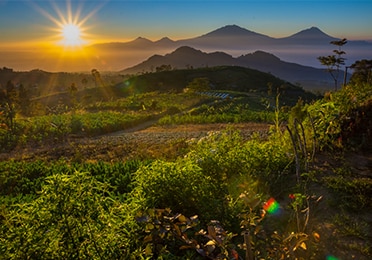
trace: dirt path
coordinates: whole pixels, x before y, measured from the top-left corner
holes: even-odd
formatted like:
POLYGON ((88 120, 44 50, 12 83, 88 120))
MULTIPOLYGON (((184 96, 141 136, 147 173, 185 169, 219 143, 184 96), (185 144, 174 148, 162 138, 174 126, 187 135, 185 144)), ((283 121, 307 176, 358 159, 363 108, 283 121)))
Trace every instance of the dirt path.
POLYGON ((241 132, 243 138, 249 138, 255 131, 265 135, 269 129, 269 125, 265 123, 214 124, 204 124, 200 125, 192 124, 188 125, 158 126, 154 125, 157 120, 153 120, 132 128, 117 132, 91 138, 70 138, 65 143, 46 144, 42 146, 34 147, 19 148, 5 154, 0 154, 0 161, 11 159, 25 161, 31 161, 36 159, 51 160, 56 160, 62 158, 73 161, 86 160, 96 160, 113 161, 131 159, 137 158, 141 159, 162 157, 169 158, 174 158, 178 156, 181 151, 185 149, 187 140, 201 138, 207 135, 211 131, 221 131, 229 128, 237 130, 241 132))

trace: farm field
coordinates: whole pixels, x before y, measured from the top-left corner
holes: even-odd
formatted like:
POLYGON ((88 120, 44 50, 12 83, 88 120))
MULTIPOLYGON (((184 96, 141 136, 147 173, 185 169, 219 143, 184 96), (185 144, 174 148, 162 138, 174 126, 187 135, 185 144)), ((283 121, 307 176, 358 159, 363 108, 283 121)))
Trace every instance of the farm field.
POLYGON ((195 139, 197 140, 208 135, 211 132, 223 131, 230 128, 240 132, 246 140, 254 133, 261 133, 263 137, 268 134, 270 124, 266 123, 248 123, 226 124, 222 123, 218 124, 177 125, 171 126, 152 126, 138 131, 136 127, 93 138, 73 138, 66 142, 61 144, 55 144, 50 146, 46 145, 44 147, 17 149, 11 152, 0 154, 0 160, 6 160, 10 158, 14 160, 31 161, 40 158, 50 160, 57 160, 62 157, 69 161, 86 158, 90 160, 117 161, 134 159, 138 157, 143 158, 149 157, 153 159, 159 157, 172 158, 176 158, 178 154, 172 154, 173 150, 168 147, 183 146, 188 140, 195 139))
POLYGON ((296 104, 290 105, 284 92, 289 89, 278 89, 275 95, 266 90, 247 92, 224 91, 230 98, 196 92, 146 92, 89 103, 75 102, 71 95, 69 106, 55 105, 44 115, 19 115, 9 122, 9 117, 2 117, 0 167, 0 253, 7 259, 33 258, 42 259, 325 259, 369 259, 371 255, 371 172, 372 158, 369 145, 371 120, 368 116, 371 106, 371 84, 356 84, 307 102, 299 98, 296 104))

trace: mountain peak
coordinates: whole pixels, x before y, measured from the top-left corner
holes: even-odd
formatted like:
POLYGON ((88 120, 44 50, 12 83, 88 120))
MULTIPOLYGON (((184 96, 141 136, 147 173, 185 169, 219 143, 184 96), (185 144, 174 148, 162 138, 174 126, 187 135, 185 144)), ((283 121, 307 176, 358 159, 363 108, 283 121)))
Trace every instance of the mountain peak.
POLYGON ((150 42, 152 41, 148 39, 143 37, 138 37, 133 41, 142 42, 150 42))
POLYGON ((173 41, 168 37, 164 37, 159 40, 156 42, 169 41, 173 41))
POLYGON ((312 27, 302 30, 301 31, 290 36, 289 38, 308 39, 317 39, 321 38, 334 39, 334 38, 320 30, 318 27, 312 26, 314 27, 312 27))
POLYGON ((261 35, 257 33, 241 27, 237 25, 233 24, 234 25, 227 25, 217 29, 204 35, 205 36, 235 36, 254 35, 261 35))
MULTIPOLYGON (((198 54, 202 54, 203 52, 201 51, 188 46, 181 46, 171 53, 172 54, 180 54, 193 55, 197 53, 198 54)), ((169 55, 168 53, 167 55, 169 55)))
POLYGON ((239 60, 252 61, 258 62, 256 63, 265 62, 271 62, 272 64, 282 61, 278 57, 270 53, 259 50, 252 53, 240 56, 238 59, 239 60))

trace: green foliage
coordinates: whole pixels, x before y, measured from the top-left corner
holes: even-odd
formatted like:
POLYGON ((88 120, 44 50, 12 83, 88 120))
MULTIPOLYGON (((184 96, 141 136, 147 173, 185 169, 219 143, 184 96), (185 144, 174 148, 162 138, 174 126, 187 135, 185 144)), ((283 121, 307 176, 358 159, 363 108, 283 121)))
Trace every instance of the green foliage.
POLYGON ((28 194, 35 195, 41 188, 41 187, 45 182, 45 178, 49 176, 56 175, 60 173, 69 174, 73 174, 75 171, 88 172, 99 181, 110 184, 113 187, 115 187, 115 192, 122 194, 128 193, 131 191, 133 175, 140 166, 145 164, 148 162, 134 161, 111 163, 99 162, 95 163, 69 164, 62 160, 51 163, 41 161, 27 162, 18 162, 8 161, 0 162, 0 194, 5 196, 28 195, 28 194))
POLYGON ((210 83, 208 78, 195 78, 186 86, 186 90, 187 89, 191 91, 206 91, 210 90, 210 83))
POLYGON ((315 95, 305 91, 303 89, 284 81, 270 74, 256 70, 237 66, 218 66, 216 67, 212 67, 189 69, 183 69, 167 71, 163 71, 154 73, 147 73, 134 76, 125 81, 123 88, 129 88, 129 85, 133 90, 141 90, 142 92, 163 91, 173 91, 182 92, 193 79, 203 78, 208 80, 212 90, 221 90, 238 91, 247 93, 253 91, 259 93, 267 93, 267 85, 270 81, 275 86, 283 86, 282 91, 284 91, 286 98, 297 100, 300 95, 305 99, 314 99, 315 95))
MULTIPOLYGON (((160 119, 158 123, 161 125, 178 124, 196 124, 219 123, 231 123, 254 122, 273 122, 276 116, 275 112, 266 110, 260 105, 256 104, 253 108, 254 103, 251 98, 238 98, 231 101, 222 101, 207 105, 205 104, 195 109, 190 110, 188 113, 179 114, 172 116, 166 116, 160 119)), ((285 115, 283 112, 280 116, 281 121, 285 118, 285 115)))
POLYGON ((197 146, 186 156, 195 162, 202 168, 204 172, 222 183, 244 175, 246 179, 252 178, 260 182, 260 192, 270 192, 274 194, 280 190, 284 180, 291 171, 291 166, 294 160, 288 154, 286 148, 278 142, 272 141, 263 141, 258 138, 253 138, 249 141, 243 142, 238 132, 228 130, 224 132, 211 132, 207 137, 200 140, 197 146))
POLYGON ((97 181, 88 174, 76 172, 71 175, 59 174, 48 177, 38 197, 29 203, 16 204, 1 210, 1 235, 0 252, 3 257, 20 259, 24 258, 67 259, 87 258, 94 259, 102 259, 102 257, 114 259, 130 257, 129 251, 130 247, 134 243, 135 239, 127 234, 135 234, 136 225, 128 215, 128 210, 125 205, 109 196, 109 185, 97 181))
POLYGON ((136 173, 134 180, 135 187, 133 191, 130 195, 137 204, 142 208, 170 208, 176 212, 188 215, 200 215, 205 222, 217 217, 221 217, 224 209, 221 205, 223 205, 226 193, 219 187, 212 177, 204 173, 200 167, 188 160, 181 159, 175 162, 169 162, 157 161, 147 166, 141 167, 136 173))
MULTIPOLYGON (((321 148, 333 149, 342 147, 343 143, 348 141, 342 139, 342 135, 347 131, 349 131, 350 124, 353 124, 361 119, 359 114, 362 114, 361 109, 363 106, 367 105, 372 95, 372 85, 364 83, 359 83, 357 84, 351 84, 346 86, 338 92, 332 93, 327 93, 324 99, 315 102, 307 107, 307 112, 309 113, 310 117, 305 120, 305 127, 311 128, 313 125, 315 136, 321 148)), ((366 118, 364 124, 368 125, 371 122, 366 118)))
MULTIPOLYGON (((169 161, 158 160, 151 162, 136 161, 117 163, 100 162, 90 163, 68 163, 64 161, 52 162, 22 162, 6 161, 0 163, 0 255, 7 259, 39 258, 56 259, 75 259, 79 258, 100 259, 149 259, 196 259, 200 257, 215 259, 233 258, 260 259, 315 259, 323 256, 315 255, 320 236, 308 224, 316 203, 307 193, 306 177, 311 175, 301 167, 295 171, 302 178, 295 181, 294 172, 298 162, 295 158, 299 154, 306 164, 311 161, 310 150, 317 143, 321 149, 334 149, 341 146, 339 139, 344 130, 343 122, 369 100, 371 95, 371 86, 367 84, 348 85, 342 90, 309 105, 300 100, 292 110, 288 122, 288 128, 292 133, 292 144, 288 134, 272 134, 265 139, 254 136, 245 142, 238 132, 229 129, 219 132, 212 132, 206 137, 188 144, 189 151, 184 157, 169 161), (267 206, 270 201, 278 202, 279 214, 271 213, 267 206)), ((87 110, 52 115, 16 122, 21 126, 25 140, 43 141, 48 138, 61 140, 72 133, 93 135, 113 131, 170 110, 178 111, 207 100, 190 95, 186 96, 170 95, 170 98, 190 99, 185 107, 165 98, 154 101, 154 94, 133 96, 122 101, 96 103, 87 110)), ((370 200, 371 183, 365 178, 354 178, 349 173, 337 176, 322 176, 321 181, 337 195, 340 200, 338 204, 354 210, 358 207, 367 208, 370 200)), ((252 111, 258 113, 254 103, 226 101, 202 106, 187 113, 190 118, 195 116, 217 118, 218 114, 232 117, 238 122, 252 111)), ((276 111, 266 112, 271 121, 276 123, 276 133, 282 120, 277 98, 276 111)), ((364 238, 368 235, 359 228, 344 231, 364 238)))
POLYGON ((372 83, 372 60, 362 59, 364 60, 359 60, 354 63, 350 66, 354 71, 354 72, 350 80, 351 83, 356 84, 367 84, 371 85, 372 83))
POLYGON ((53 114, 24 118, 16 120, 12 117, 12 127, 9 126, 8 113, 0 110, 0 142, 2 150, 10 149, 18 144, 23 145, 47 142, 65 142, 70 135, 93 136, 104 134, 129 128, 137 125, 145 121, 158 117, 159 114, 172 114, 193 106, 211 99, 200 95, 184 94, 175 94, 145 93, 147 94, 136 95, 123 99, 107 102, 98 102, 77 110, 70 111, 68 107, 59 105, 50 109, 53 114))
POLYGON ((371 179, 367 178, 354 178, 339 176, 329 176, 322 178, 322 182, 330 188, 337 194, 338 200, 338 206, 342 206, 355 211, 364 209, 370 205, 370 199, 372 195, 372 183, 371 179))

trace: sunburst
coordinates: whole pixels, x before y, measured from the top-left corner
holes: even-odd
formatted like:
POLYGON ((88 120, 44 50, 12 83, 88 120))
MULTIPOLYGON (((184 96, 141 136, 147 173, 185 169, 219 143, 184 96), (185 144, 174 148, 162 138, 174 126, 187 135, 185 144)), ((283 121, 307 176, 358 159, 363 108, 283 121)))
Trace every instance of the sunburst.
POLYGON ((62 36, 63 38, 61 42, 64 46, 72 46, 70 47, 81 46, 83 43, 84 45, 84 41, 81 37, 81 29, 78 25, 70 23, 68 24, 64 24, 61 29, 62 36))
MULTIPOLYGON (((73 8, 70 0, 66 0, 66 6, 64 7, 58 6, 56 2, 51 2, 53 13, 49 12, 45 9, 39 6, 34 5, 39 11, 53 23, 53 27, 48 29, 56 33, 52 37, 55 44, 63 47, 67 49, 71 49, 80 48, 86 44, 90 43, 91 39, 90 40, 91 35, 88 35, 87 32, 90 27, 87 26, 87 21, 104 5, 106 1, 103 1, 90 12, 83 16, 82 15, 83 6, 82 2, 78 3, 77 4, 73 10, 73 8)), ((76 0, 74 4, 77 2, 76 0)))

